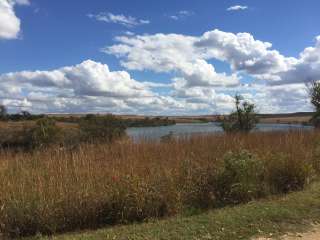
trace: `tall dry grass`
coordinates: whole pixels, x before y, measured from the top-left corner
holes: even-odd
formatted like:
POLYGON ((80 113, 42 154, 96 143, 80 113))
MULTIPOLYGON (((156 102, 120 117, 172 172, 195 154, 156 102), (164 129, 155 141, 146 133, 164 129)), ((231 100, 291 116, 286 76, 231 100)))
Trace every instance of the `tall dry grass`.
POLYGON ((181 212, 188 208, 200 208, 217 207, 246 201, 271 194, 284 193, 293 190, 299 190, 314 177, 319 170, 319 146, 317 142, 320 137, 319 132, 306 132, 270 133, 259 133, 231 135, 202 136, 169 141, 165 143, 147 142, 136 144, 129 141, 119 142, 112 145, 84 145, 73 152, 61 149, 48 149, 30 153, 22 152, 0 151, 0 232, 5 235, 16 236, 24 236, 39 233, 50 234, 59 232, 98 227, 102 225, 123 223, 173 215, 181 212))

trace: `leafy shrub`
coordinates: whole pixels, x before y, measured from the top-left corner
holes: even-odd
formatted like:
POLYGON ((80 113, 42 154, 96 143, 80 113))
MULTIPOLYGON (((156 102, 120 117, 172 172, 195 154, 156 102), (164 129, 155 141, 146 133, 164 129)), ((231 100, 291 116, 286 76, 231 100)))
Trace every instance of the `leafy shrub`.
POLYGON ((30 130, 30 134, 29 139, 30 137, 30 144, 32 148, 38 148, 47 147, 50 145, 59 143, 61 139, 61 133, 60 129, 56 126, 56 122, 52 119, 48 118, 42 118, 36 122, 36 126, 30 130))
POLYGON ((94 143, 110 143, 117 139, 118 139, 124 136, 126 127, 125 126, 120 119, 117 118, 112 115, 100 116, 91 115, 87 115, 84 119, 81 120, 79 125, 81 141, 85 142, 94 143))
POLYGON ((215 186, 215 193, 218 201, 222 204, 235 204, 240 203, 247 202, 251 200, 262 196, 264 192, 263 179, 264 170, 263 165, 261 160, 256 157, 256 156, 245 150, 241 150, 241 151, 233 153, 234 152, 229 153, 224 157, 224 161, 222 169, 217 176, 215 186))
POLYGON ((287 192, 302 190, 307 182, 309 181, 312 175, 312 169, 313 171, 312 165, 302 159, 291 158, 285 154, 273 154, 267 157, 266 163, 267 167, 267 174, 266 178, 271 191, 275 193, 289 193, 287 192))

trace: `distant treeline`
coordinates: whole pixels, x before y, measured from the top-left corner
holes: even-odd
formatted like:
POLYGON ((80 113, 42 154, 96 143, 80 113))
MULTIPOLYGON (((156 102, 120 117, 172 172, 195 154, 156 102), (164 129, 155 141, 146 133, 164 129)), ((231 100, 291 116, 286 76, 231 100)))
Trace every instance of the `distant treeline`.
POLYGON ((175 120, 172 120, 167 117, 163 118, 159 117, 152 118, 146 117, 142 119, 127 119, 123 120, 125 125, 128 127, 148 127, 163 126, 167 126, 176 124, 175 120))
MULTIPOLYGON (((127 128, 130 127, 148 127, 163 126, 167 126, 176 124, 175 120, 172 120, 167 117, 154 117, 134 118, 128 118, 126 119, 114 116, 116 117, 119 122, 127 128)), ((107 117, 110 115, 89 114, 86 115, 82 117, 68 116, 70 117, 53 116, 49 117, 59 122, 79 123, 83 119, 87 119, 96 117, 98 118, 102 118, 107 117)))
POLYGON ((27 111, 23 111, 19 113, 10 114, 8 113, 4 114, 0 114, 0 120, 3 121, 28 121, 37 120, 46 117, 46 115, 42 114, 36 115, 38 114, 32 114, 27 111))
POLYGON ((272 118, 289 117, 308 117, 314 115, 314 112, 297 112, 295 113, 287 113, 271 114, 257 114, 258 117, 263 118, 272 118))
POLYGON ((0 148, 29 149, 48 147, 54 145, 69 148, 73 148, 79 146, 80 144, 101 143, 111 143, 124 137, 126 137, 126 128, 130 127, 165 126, 175 124, 175 122, 166 118, 157 117, 153 118, 129 119, 123 119, 110 114, 108 115, 101 115, 87 114, 86 116, 78 117, 71 116, 69 117, 64 117, 26 114, 25 112, 20 114, 6 114, 5 118, 2 118, 3 121, 15 121, 18 123, 9 123, 0 128, 0 148), (55 124, 60 121, 62 124, 55 124), (65 123, 74 123, 72 124, 64 124, 65 123))
MULTIPOLYGON (((91 119, 96 117, 101 119, 105 118, 109 118, 110 115, 88 114, 80 117, 74 116, 59 116, 39 114, 40 115, 32 114, 27 111, 23 111, 19 113, 9 114, 4 106, 0 106, 0 121, 31 121, 38 120, 44 118, 49 118, 59 122, 77 123, 78 124, 84 119, 91 119)), ((119 117, 114 117, 117 121, 126 127, 144 127, 165 126, 172 125, 176 124, 175 120, 172 120, 167 117, 155 117, 135 118, 131 118, 126 119, 119 117)))

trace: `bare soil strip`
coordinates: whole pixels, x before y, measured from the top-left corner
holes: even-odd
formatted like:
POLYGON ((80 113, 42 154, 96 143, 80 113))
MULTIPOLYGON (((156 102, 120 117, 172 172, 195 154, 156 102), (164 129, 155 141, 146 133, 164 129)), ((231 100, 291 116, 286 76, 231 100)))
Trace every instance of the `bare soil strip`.
POLYGON ((316 226, 310 231, 305 233, 289 233, 279 238, 265 237, 256 238, 255 240, 273 240, 277 239, 284 240, 320 240, 320 225, 316 226))

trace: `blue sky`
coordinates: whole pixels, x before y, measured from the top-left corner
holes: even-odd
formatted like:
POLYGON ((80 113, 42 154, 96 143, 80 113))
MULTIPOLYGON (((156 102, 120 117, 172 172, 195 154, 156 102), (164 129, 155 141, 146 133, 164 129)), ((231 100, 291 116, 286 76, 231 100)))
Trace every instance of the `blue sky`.
POLYGON ((0 93, 0 102, 7 105, 12 112, 25 109, 35 112, 103 112, 153 114, 204 114, 230 111, 232 107, 232 95, 239 92, 255 103, 262 112, 286 112, 311 110, 305 91, 305 82, 313 80, 320 80, 320 71, 315 70, 320 66, 319 53, 320 44, 316 38, 320 33, 316 23, 320 22, 320 2, 316 0, 301 1, 297 0, 253 0, 249 1, 175 0, 153 1, 141 0, 137 1, 111 0, 69 1, 55 0, 0 0, 0 75, 0 83, 3 89, 0 93), (121 35, 132 41, 143 36, 149 36, 143 39, 145 46, 135 45, 119 39, 121 35), (205 42, 204 33, 219 30, 205 42), (64 80, 55 79, 54 71, 60 71, 64 80), (190 40, 190 52, 183 53, 184 49, 189 47, 182 45, 190 40), (129 50, 110 49, 124 44, 129 50), (171 38, 169 34, 176 34, 187 40, 171 38), (272 46, 262 46, 256 41, 271 43, 272 46), (151 86, 152 83, 162 83, 166 86, 151 86), (232 34, 227 42, 222 42, 228 34, 232 34), (250 35, 242 38, 238 33, 246 33, 250 35), (171 53, 178 58, 166 59, 171 53), (124 72, 129 75, 129 79, 125 76, 117 74, 124 72), (164 49, 157 51, 159 45, 164 45, 164 49), (309 55, 303 59, 300 54, 304 53, 309 55), (161 40, 157 40, 158 34, 162 34, 161 40), (256 42, 249 42, 251 36, 256 42), (306 48, 312 48, 311 54, 306 48), (298 80, 295 76, 304 76, 298 80), (171 47, 173 51, 166 51, 171 47))

